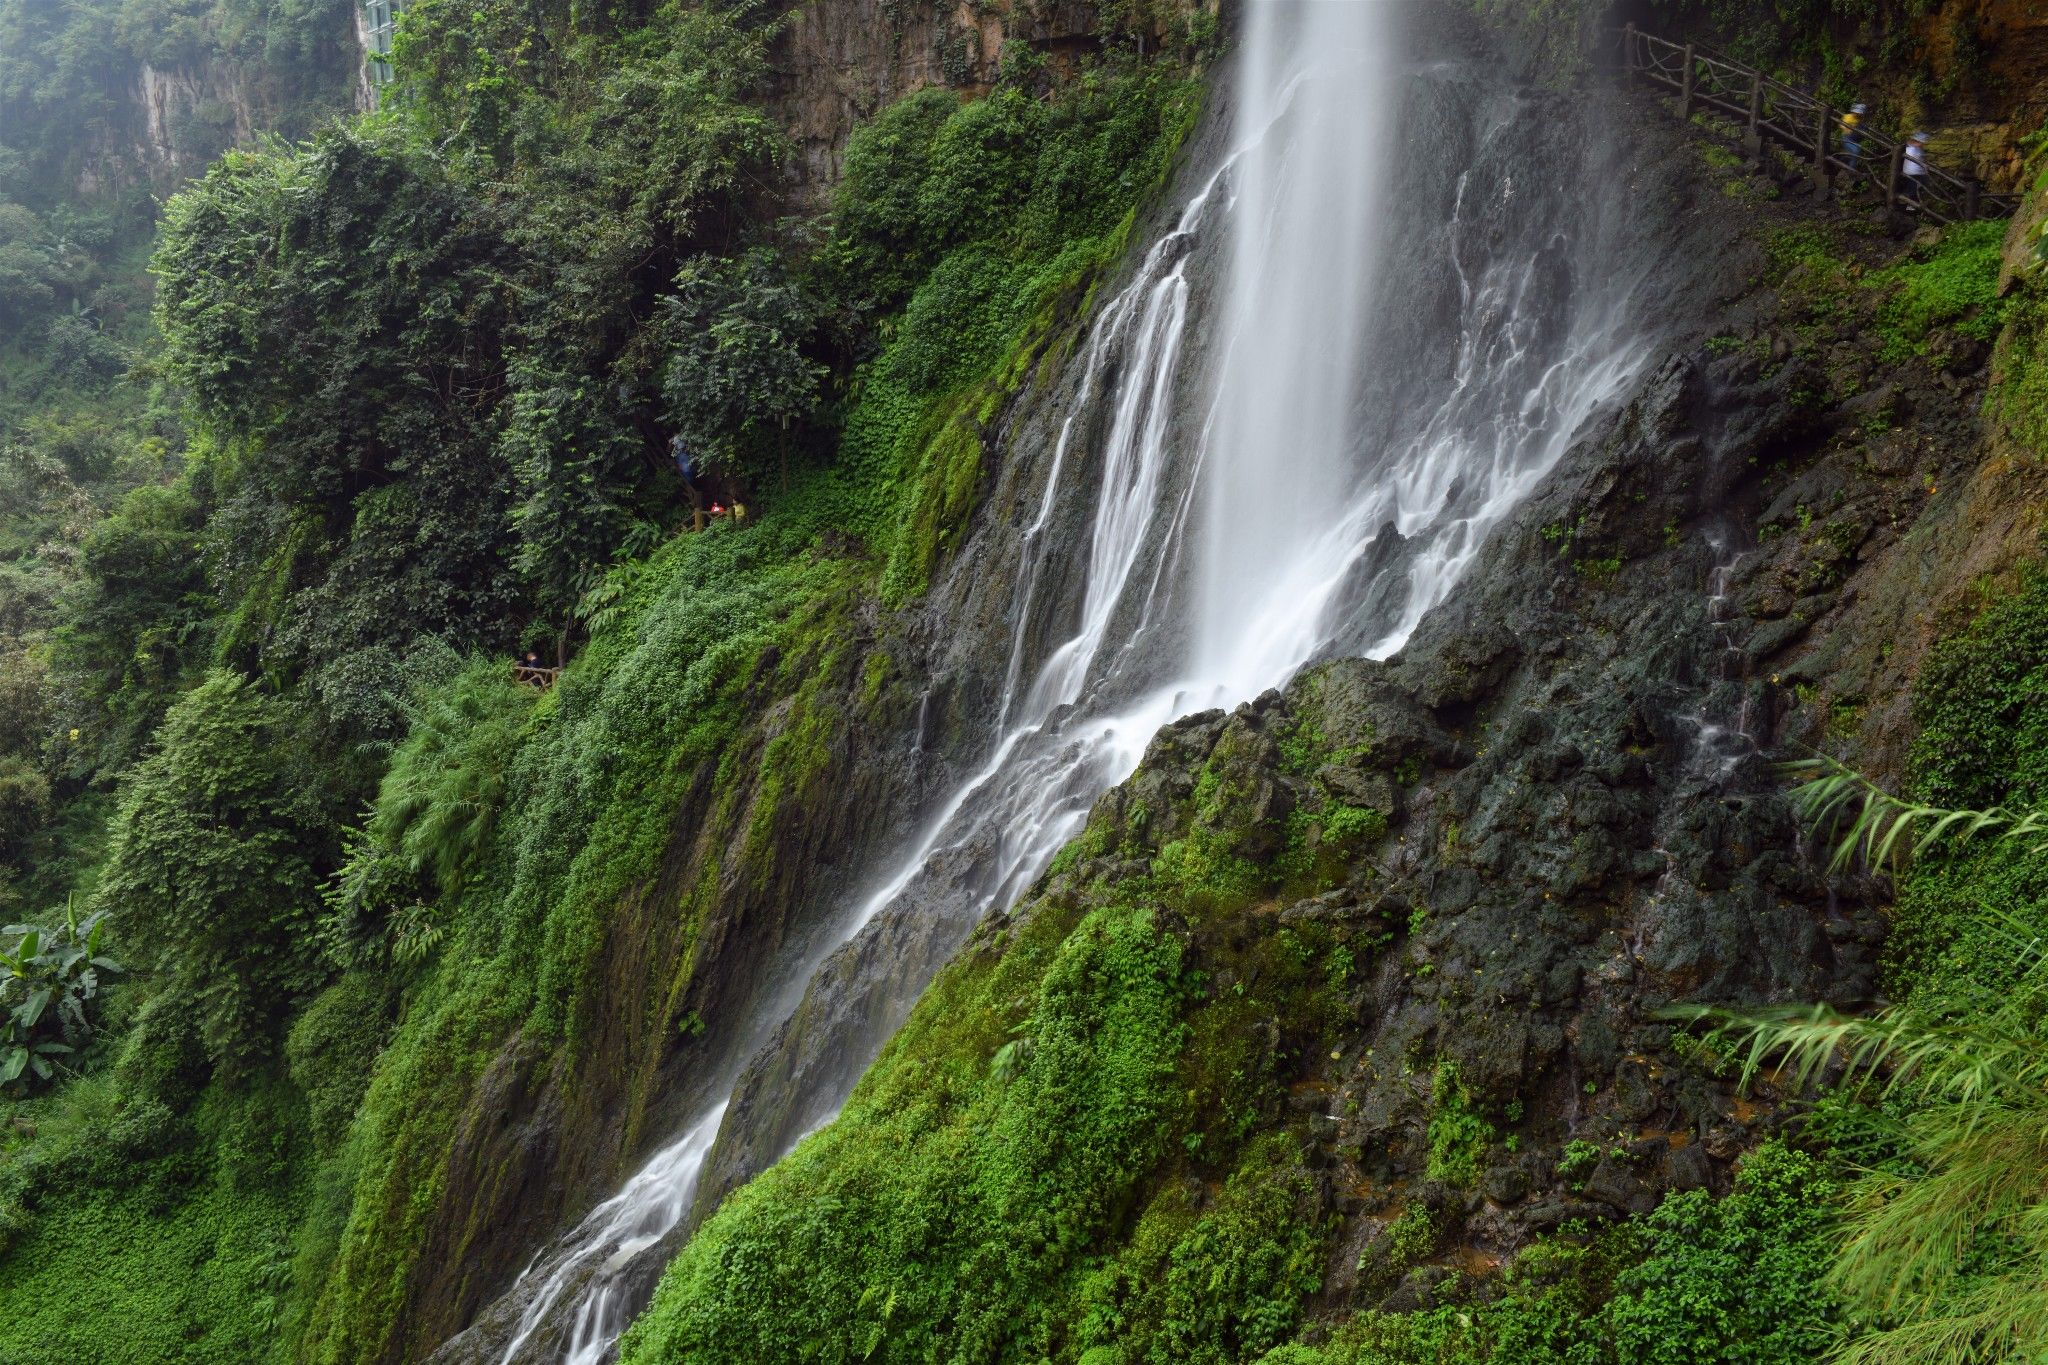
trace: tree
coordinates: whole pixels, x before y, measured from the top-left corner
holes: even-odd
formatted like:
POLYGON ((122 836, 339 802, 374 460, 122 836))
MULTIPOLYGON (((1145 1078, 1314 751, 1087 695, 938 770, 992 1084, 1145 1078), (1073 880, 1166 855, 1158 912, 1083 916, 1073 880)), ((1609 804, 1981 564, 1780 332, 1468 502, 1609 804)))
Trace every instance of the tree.
POLYGON ((190 1007, 212 1064, 232 1072, 262 1061, 271 1051, 277 1026, 293 1004, 322 982, 325 970, 316 935, 320 865, 330 859, 327 813, 318 802, 318 765, 310 761, 297 722, 282 702, 265 696, 240 676, 217 669, 169 709, 154 751, 135 767, 122 787, 113 844, 95 899, 136 952, 152 963, 161 989, 190 1007))
POLYGON ((671 352, 663 380, 671 426, 692 452, 712 467, 753 479, 778 470, 793 426, 808 424, 816 410, 825 369, 800 349, 816 322, 817 310, 770 249, 758 248, 730 261, 701 258, 687 263, 676 277, 676 293, 663 300, 665 329, 671 352))

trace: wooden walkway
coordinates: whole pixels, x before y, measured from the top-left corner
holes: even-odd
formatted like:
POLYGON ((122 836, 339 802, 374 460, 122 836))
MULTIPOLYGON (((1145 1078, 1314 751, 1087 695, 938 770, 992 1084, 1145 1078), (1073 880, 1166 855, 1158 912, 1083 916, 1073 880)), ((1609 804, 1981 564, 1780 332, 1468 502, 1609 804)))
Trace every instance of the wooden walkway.
MULTIPOLYGON (((1695 45, 1673 42, 1630 26, 1622 31, 1622 62, 1625 75, 1677 93, 1679 117, 1690 119, 1695 112, 1714 112, 1740 124, 1749 152, 1760 161, 1769 147, 1779 147, 1808 165, 1817 187, 1824 191, 1864 174, 1883 190, 1888 207, 1909 199, 1904 173, 1905 141, 1862 125, 1860 165, 1851 162, 1841 136, 1843 111, 1749 67, 1695 45)), ((1987 193, 1975 179, 1939 168, 1930 159, 1920 185, 1919 212, 1940 224, 2011 216, 2018 207, 2018 196, 1987 193)))

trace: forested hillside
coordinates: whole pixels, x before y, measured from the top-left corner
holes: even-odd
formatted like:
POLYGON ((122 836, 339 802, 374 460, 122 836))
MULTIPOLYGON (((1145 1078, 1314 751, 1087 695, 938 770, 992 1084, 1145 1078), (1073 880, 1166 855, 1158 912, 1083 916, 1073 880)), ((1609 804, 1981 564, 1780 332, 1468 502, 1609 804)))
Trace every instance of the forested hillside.
MULTIPOLYGON (((1546 440, 1549 461, 1480 512, 1436 491, 1481 537, 1383 658, 1351 622, 1228 706, 1098 714, 1054 684, 1083 645, 1184 634, 1153 619, 1193 549, 1138 559, 1129 599, 1097 604, 1117 508, 1158 458, 1171 534, 1198 518, 1234 303, 1214 222, 1260 192, 1239 118, 1256 19, 1228 2, 410 0, 379 109, 367 111, 354 0, 0 0, 0 1198, 0 1362, 600 1360, 656 1362, 846 1360, 1325 1365, 2031 1360, 2048 1346, 2040 1193, 2036 694, 2048 665, 2039 462, 2048 428, 2040 21, 1994 0, 1403 6, 1384 144, 1413 227, 1387 228, 1387 342, 1356 396, 1357 443, 1401 445, 1390 396, 1456 405, 1505 353, 1584 358, 1575 328, 1606 307, 1631 319, 1598 402, 1505 401, 1488 440, 1546 440), (1751 59, 1895 129, 1932 124, 1937 155, 2021 200, 2014 220, 1928 228, 1848 179, 1830 187, 1610 78, 1600 36, 1623 17, 1751 59), (941 834, 1041 738, 1060 814, 941 834), (550 1260, 701 1127, 666 1219, 550 1260), (1123 768, 1055 765, 1137 713, 1123 768)), ((1413 518, 1362 529, 1357 618, 1423 579, 1413 518)))

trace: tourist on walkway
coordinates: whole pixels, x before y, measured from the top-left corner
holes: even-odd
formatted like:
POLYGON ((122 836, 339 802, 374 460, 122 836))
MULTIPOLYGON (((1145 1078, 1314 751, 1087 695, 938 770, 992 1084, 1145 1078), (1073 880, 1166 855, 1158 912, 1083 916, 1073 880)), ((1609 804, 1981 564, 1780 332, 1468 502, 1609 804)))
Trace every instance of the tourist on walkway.
POLYGON ((1928 173, 1926 150, 1928 134, 1923 131, 1912 134, 1903 154, 1903 178, 1902 193, 1907 203, 1908 211, 1917 211, 1922 194, 1923 182, 1928 173))
POLYGON ((1868 109, 1864 103, 1859 102, 1852 105, 1849 111, 1841 118, 1842 142, 1846 167, 1851 177, 1860 174, 1860 163, 1865 136, 1863 122, 1868 109))

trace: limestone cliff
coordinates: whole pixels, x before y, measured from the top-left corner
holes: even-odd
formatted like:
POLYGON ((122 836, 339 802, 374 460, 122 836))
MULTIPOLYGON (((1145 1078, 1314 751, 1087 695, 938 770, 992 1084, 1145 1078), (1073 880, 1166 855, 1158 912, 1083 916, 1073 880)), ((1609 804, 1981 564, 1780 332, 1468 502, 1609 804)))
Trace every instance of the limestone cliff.
POLYGON ((994 81, 1006 52, 1020 47, 1045 58, 1055 75, 1069 74, 1106 40, 1125 41, 1151 51, 1170 41, 1186 42, 1203 22, 1214 23, 1222 0, 1164 0, 1117 8, 1073 0, 1002 0, 994 4, 960 0, 812 0, 795 10, 778 54, 779 106, 796 148, 795 178, 815 200, 837 177, 840 154, 853 127, 884 105, 924 86, 944 85, 971 94, 984 93, 994 81))

